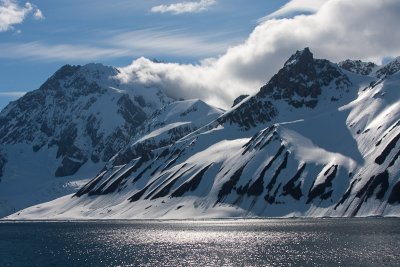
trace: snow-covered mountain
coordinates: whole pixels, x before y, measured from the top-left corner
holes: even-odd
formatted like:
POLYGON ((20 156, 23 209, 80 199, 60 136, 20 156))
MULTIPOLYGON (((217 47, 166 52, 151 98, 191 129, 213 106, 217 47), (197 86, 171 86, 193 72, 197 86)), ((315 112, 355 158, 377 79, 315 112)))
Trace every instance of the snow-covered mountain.
MULTIPOLYGON (((255 95, 239 97, 232 108, 206 125, 188 134, 166 146, 155 146, 150 150, 140 150, 137 144, 150 138, 156 142, 162 139, 167 126, 142 137, 134 139, 129 147, 116 155, 86 184, 75 194, 33 207, 12 215, 10 219, 67 218, 186 218, 242 216, 368 216, 373 215, 400 216, 400 162, 398 158, 400 154, 400 98, 400 66, 398 58, 381 67, 358 61, 337 64, 324 60, 314 58, 308 47, 291 56, 280 71, 255 95)), ((171 106, 164 109, 167 114, 171 106)))
POLYGON ((200 101, 176 101, 166 96, 160 89, 137 87, 131 84, 121 84, 116 77, 119 70, 99 64, 89 64, 84 66, 63 66, 37 90, 30 92, 20 99, 9 104, 0 114, 0 216, 5 215, 17 210, 75 192, 88 181, 87 179, 99 172, 104 165, 121 150, 125 150, 130 143, 135 141, 135 147, 149 150, 162 146, 168 145, 219 116, 223 112, 200 101))

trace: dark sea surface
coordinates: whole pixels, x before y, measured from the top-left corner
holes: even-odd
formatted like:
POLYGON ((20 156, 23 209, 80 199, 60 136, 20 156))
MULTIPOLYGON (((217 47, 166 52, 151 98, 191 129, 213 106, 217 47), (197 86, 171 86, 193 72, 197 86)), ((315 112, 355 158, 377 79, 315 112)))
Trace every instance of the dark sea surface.
POLYGON ((400 219, 367 218, 369 219, 275 219, 255 220, 249 219, 193 221, 100 221, 76 222, 0 222, 0 266, 400 266, 400 219))

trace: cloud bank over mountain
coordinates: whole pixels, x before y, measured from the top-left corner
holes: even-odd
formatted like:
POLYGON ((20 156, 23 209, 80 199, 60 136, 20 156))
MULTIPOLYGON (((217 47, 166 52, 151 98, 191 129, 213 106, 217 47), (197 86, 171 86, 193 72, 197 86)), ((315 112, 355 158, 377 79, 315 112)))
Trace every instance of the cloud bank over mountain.
MULTIPOLYGON (((241 94, 248 93, 253 93, 277 71, 292 52, 303 47, 311 47, 317 57, 338 61, 351 57, 380 63, 385 57, 393 57, 400 54, 400 34, 395 28, 400 22, 400 2, 396 0, 384 0, 370 1, 356 0, 352 1, 342 0, 329 0, 320 5, 313 5, 313 9, 303 0, 306 9, 312 14, 300 15, 289 18, 275 17, 262 21, 253 31, 244 43, 230 48, 221 57, 205 59, 198 64, 159 63, 143 58, 133 61, 131 65, 121 68, 120 79, 125 82, 136 83, 143 85, 160 87, 171 97, 200 98, 212 104, 225 107, 230 106, 234 98, 241 94)), ((294 0, 289 3, 274 14, 306 10, 300 5, 302 1, 294 0)))

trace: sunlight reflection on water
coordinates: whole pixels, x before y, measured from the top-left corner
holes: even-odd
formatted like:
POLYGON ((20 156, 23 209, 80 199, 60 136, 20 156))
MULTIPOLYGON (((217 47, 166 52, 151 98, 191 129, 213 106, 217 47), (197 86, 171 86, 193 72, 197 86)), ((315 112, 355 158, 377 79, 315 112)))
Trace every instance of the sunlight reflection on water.
POLYGON ((110 266, 279 266, 327 266, 331 265, 354 266, 397 266, 400 262, 398 251, 400 240, 399 219, 342 219, 298 220, 288 219, 286 220, 222 220, 200 221, 108 221, 84 222, 0 223, 0 266, 82 265, 91 266, 105 265, 110 266))

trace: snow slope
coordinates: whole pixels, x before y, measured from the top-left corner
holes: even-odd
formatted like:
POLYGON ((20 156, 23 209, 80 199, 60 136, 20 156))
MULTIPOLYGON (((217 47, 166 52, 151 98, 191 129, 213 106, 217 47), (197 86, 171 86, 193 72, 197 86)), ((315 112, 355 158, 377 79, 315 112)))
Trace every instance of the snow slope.
MULTIPOLYGON (((121 153, 114 158, 75 194, 29 208, 12 215, 7 219, 87 219, 120 218, 188 218, 277 216, 281 217, 300 216, 400 216, 400 178, 399 174, 400 136, 400 107, 399 96, 400 76, 399 59, 366 72, 351 68, 344 68, 327 60, 315 59, 307 47, 291 56, 281 70, 256 94, 243 99, 215 120, 185 136, 170 145, 136 153, 121 153)), ((133 142, 159 137, 167 128, 160 129, 133 142)))

